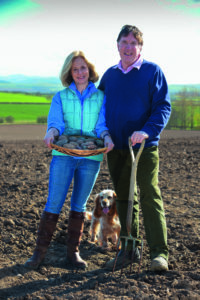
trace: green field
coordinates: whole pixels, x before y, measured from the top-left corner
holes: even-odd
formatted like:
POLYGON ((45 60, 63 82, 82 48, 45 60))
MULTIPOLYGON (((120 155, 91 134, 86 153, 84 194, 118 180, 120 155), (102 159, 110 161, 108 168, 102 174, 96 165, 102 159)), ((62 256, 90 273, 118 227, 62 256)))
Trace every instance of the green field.
POLYGON ((51 95, 46 96, 44 95, 25 94, 21 93, 8 93, 0 92, 0 119, 4 121, 0 123, 3 124, 9 123, 5 119, 10 116, 14 119, 13 124, 32 124, 37 123, 38 117, 47 117, 49 110, 51 102, 51 95))
POLYGON ((0 92, 0 103, 41 103, 48 104, 51 102, 46 97, 42 95, 40 96, 28 94, 14 93, 6 93, 0 92))
POLYGON ((170 119, 167 126, 167 129, 179 129, 196 130, 200 130, 200 100, 196 99, 192 101, 190 101, 178 99, 177 101, 173 101, 172 104, 172 111, 170 119))
POLYGON ((0 104, 0 117, 6 118, 8 116, 12 116, 14 119, 14 123, 23 124, 33 123, 37 123, 37 118, 43 116, 47 116, 49 111, 50 105, 40 104, 0 104))
MULTIPOLYGON (((51 103, 52 95, 14 93, 6 92, 8 93, 0 92, 0 125, 5 124, 11 122, 15 124, 28 124, 45 123, 47 118, 51 103), (11 120, 7 117, 12 117, 11 120)), ((171 97, 172 103, 172 113, 169 121, 167 127, 169 129, 181 129, 200 130, 200 96, 196 93, 187 93, 184 91, 171 97)))

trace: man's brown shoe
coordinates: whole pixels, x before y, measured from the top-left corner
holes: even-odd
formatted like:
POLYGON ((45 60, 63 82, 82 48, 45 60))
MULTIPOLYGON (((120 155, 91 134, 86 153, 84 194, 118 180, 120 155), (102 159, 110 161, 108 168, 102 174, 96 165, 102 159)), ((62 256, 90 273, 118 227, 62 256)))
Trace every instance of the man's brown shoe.
MULTIPOLYGON (((118 254, 116 262, 115 269, 117 269, 128 266, 131 262, 132 250, 127 250, 125 256, 125 250, 120 250, 118 254)), ((115 261, 116 258, 113 258, 113 259, 107 262, 105 266, 105 268, 109 270, 113 270, 114 265, 115 261)), ((138 263, 140 259, 140 254, 138 249, 137 247, 134 251, 133 262, 138 263)))

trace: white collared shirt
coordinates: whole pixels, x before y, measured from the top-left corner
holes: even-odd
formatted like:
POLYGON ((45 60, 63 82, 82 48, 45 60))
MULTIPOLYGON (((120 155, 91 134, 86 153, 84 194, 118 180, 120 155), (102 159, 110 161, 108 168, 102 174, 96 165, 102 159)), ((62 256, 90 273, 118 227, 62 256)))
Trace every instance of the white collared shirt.
POLYGON ((132 70, 133 68, 137 68, 139 70, 143 62, 143 57, 140 55, 138 59, 131 65, 125 70, 123 69, 122 64, 120 59, 120 62, 115 66, 114 67, 114 68, 118 68, 119 69, 125 74, 126 74, 132 70))

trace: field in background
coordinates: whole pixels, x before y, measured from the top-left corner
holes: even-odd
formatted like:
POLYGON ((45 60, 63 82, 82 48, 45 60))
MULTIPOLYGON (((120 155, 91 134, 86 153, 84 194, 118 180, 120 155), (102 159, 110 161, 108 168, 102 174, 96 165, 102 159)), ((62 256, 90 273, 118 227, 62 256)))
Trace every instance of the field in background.
POLYGON ((51 102, 52 95, 39 95, 33 94, 11 93, 6 93, 2 92, 0 95, 0 124, 12 123, 17 124, 27 124, 46 123, 47 118, 51 102))
POLYGON ((33 103, 37 103, 50 104, 50 100, 51 98, 43 95, 21 94, 23 93, 10 93, 0 92, 0 104, 5 103, 26 103, 28 104, 33 103))
POLYGON ((183 90, 173 95, 171 95, 172 111, 170 119, 167 126, 167 129, 179 129, 196 130, 200 130, 200 92, 196 90, 191 90, 183 89, 183 90))
MULTIPOLYGON (((11 123, 22 124, 33 124, 37 123, 38 118, 42 118, 43 116, 44 120, 48 115, 50 104, 49 105, 41 104, 0 104, 0 118, 6 119, 8 116, 12 116, 14 118, 13 122, 9 122, 11 123)), ((45 122, 40 122, 43 123, 47 123, 45 122)))
MULTIPOLYGON (((36 93, 32 94, 12 92, 0 92, 0 124, 46 124, 51 101, 53 94, 44 94, 36 93)), ((200 92, 197 90, 187 89, 183 89, 177 93, 171 94, 172 109, 172 113, 169 121, 167 125, 167 129, 200 130, 200 92)))

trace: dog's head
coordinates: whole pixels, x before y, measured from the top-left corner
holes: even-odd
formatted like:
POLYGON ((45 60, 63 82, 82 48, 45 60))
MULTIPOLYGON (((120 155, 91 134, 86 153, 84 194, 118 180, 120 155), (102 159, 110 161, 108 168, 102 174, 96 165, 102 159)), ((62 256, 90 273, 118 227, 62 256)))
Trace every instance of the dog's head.
POLYGON ((102 213, 110 215, 112 215, 116 213, 116 193, 112 190, 107 189, 102 191, 97 195, 95 200, 96 204, 95 210, 94 213, 96 217, 100 217, 102 214, 102 213))

